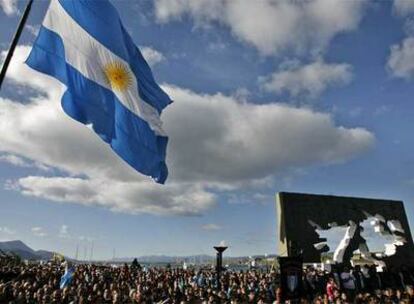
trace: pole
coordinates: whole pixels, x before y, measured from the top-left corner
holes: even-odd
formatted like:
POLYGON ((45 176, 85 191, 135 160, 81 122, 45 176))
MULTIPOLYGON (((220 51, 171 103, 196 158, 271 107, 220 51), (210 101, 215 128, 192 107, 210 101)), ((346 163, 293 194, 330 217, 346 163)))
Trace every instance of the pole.
POLYGON ((8 52, 0 73, 0 91, 1 89, 2 83, 4 79, 9 65, 14 52, 15 48, 16 47, 29 14, 33 1, 34 0, 29 0, 27 5, 21 18, 17 29, 14 36, 8 52))
POLYGON ((221 290, 221 279, 222 261, 222 252, 217 252, 216 255, 216 272, 217 288, 220 292, 221 290))
POLYGON ((221 280, 222 262, 222 258, 223 252, 228 248, 225 246, 215 246, 214 248, 216 251, 216 272, 217 288, 220 292, 221 288, 221 280))

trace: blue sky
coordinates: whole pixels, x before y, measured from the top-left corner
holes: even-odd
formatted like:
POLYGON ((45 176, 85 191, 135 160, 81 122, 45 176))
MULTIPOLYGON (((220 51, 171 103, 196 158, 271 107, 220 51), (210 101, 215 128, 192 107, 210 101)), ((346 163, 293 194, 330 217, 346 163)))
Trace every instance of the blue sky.
MULTIPOLYGON (((59 108, 61 92, 56 81, 30 70, 22 64, 38 31, 49 2, 36 0, 0 96, 0 215, 0 240, 21 239, 34 248, 56 250, 72 257, 78 245, 81 259, 86 248, 94 247, 94 258, 111 258, 115 247, 117 256, 136 256, 150 254, 184 255, 198 253, 212 254, 212 246, 224 239, 230 246, 229 255, 276 253, 276 222, 274 195, 279 191, 290 191, 397 199, 403 200, 411 225, 414 220, 413 128, 414 58, 414 1, 405 0, 387 1, 238 1, 113 0, 127 29, 150 63, 156 78, 175 101, 162 115, 170 141, 167 159, 171 174, 166 186, 159 186, 127 167, 89 130, 65 116, 59 108)), ((24 1, 0 0, 0 48, 3 59, 24 6, 24 1)))

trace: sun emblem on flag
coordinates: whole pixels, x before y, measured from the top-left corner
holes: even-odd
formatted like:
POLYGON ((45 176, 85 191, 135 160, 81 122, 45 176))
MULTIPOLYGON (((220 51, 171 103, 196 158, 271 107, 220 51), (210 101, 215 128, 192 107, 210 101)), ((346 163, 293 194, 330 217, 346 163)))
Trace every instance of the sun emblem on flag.
POLYGON ((121 62, 112 62, 107 64, 103 69, 107 83, 113 89, 119 91, 123 91, 127 90, 132 83, 132 75, 129 67, 121 62))

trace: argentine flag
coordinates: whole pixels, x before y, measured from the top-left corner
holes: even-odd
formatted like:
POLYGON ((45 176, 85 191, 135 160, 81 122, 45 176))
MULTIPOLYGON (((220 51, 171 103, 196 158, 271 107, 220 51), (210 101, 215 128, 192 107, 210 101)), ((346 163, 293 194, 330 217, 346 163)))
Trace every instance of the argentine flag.
POLYGON ((66 287, 70 285, 73 279, 74 273, 74 269, 70 267, 66 266, 68 267, 65 267, 65 271, 61 278, 60 283, 60 289, 64 289, 66 287))
POLYGON ((37 38, 26 62, 29 66, 38 71, 55 77, 67 87, 61 101, 63 110, 72 118, 84 124, 91 124, 94 130, 121 158, 138 171, 153 178, 159 183, 164 183, 168 174, 165 158, 168 138, 163 130, 160 115, 163 109, 172 102, 168 95, 158 86, 147 63, 123 26, 116 10, 108 0, 52 0, 37 38))

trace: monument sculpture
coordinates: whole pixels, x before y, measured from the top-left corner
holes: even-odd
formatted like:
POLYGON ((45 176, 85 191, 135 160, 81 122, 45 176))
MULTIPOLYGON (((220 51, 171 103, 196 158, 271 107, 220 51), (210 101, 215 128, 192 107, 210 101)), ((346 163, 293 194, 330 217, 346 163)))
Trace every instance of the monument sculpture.
POLYGON ((398 267, 402 265, 414 265, 414 246, 408 221, 402 201, 333 196, 295 193, 279 192, 277 196, 277 206, 279 231, 279 256, 289 256, 302 255, 304 263, 319 263, 323 254, 329 252, 333 254, 331 263, 349 265, 352 257, 356 252, 367 262, 383 267, 398 267), (336 248, 330 248, 326 238, 321 236, 326 232, 336 227, 342 227, 344 232, 339 243, 336 248), (366 237, 364 237, 364 228, 368 226, 374 236, 382 238, 384 242, 381 250, 375 252, 368 246, 366 237))

